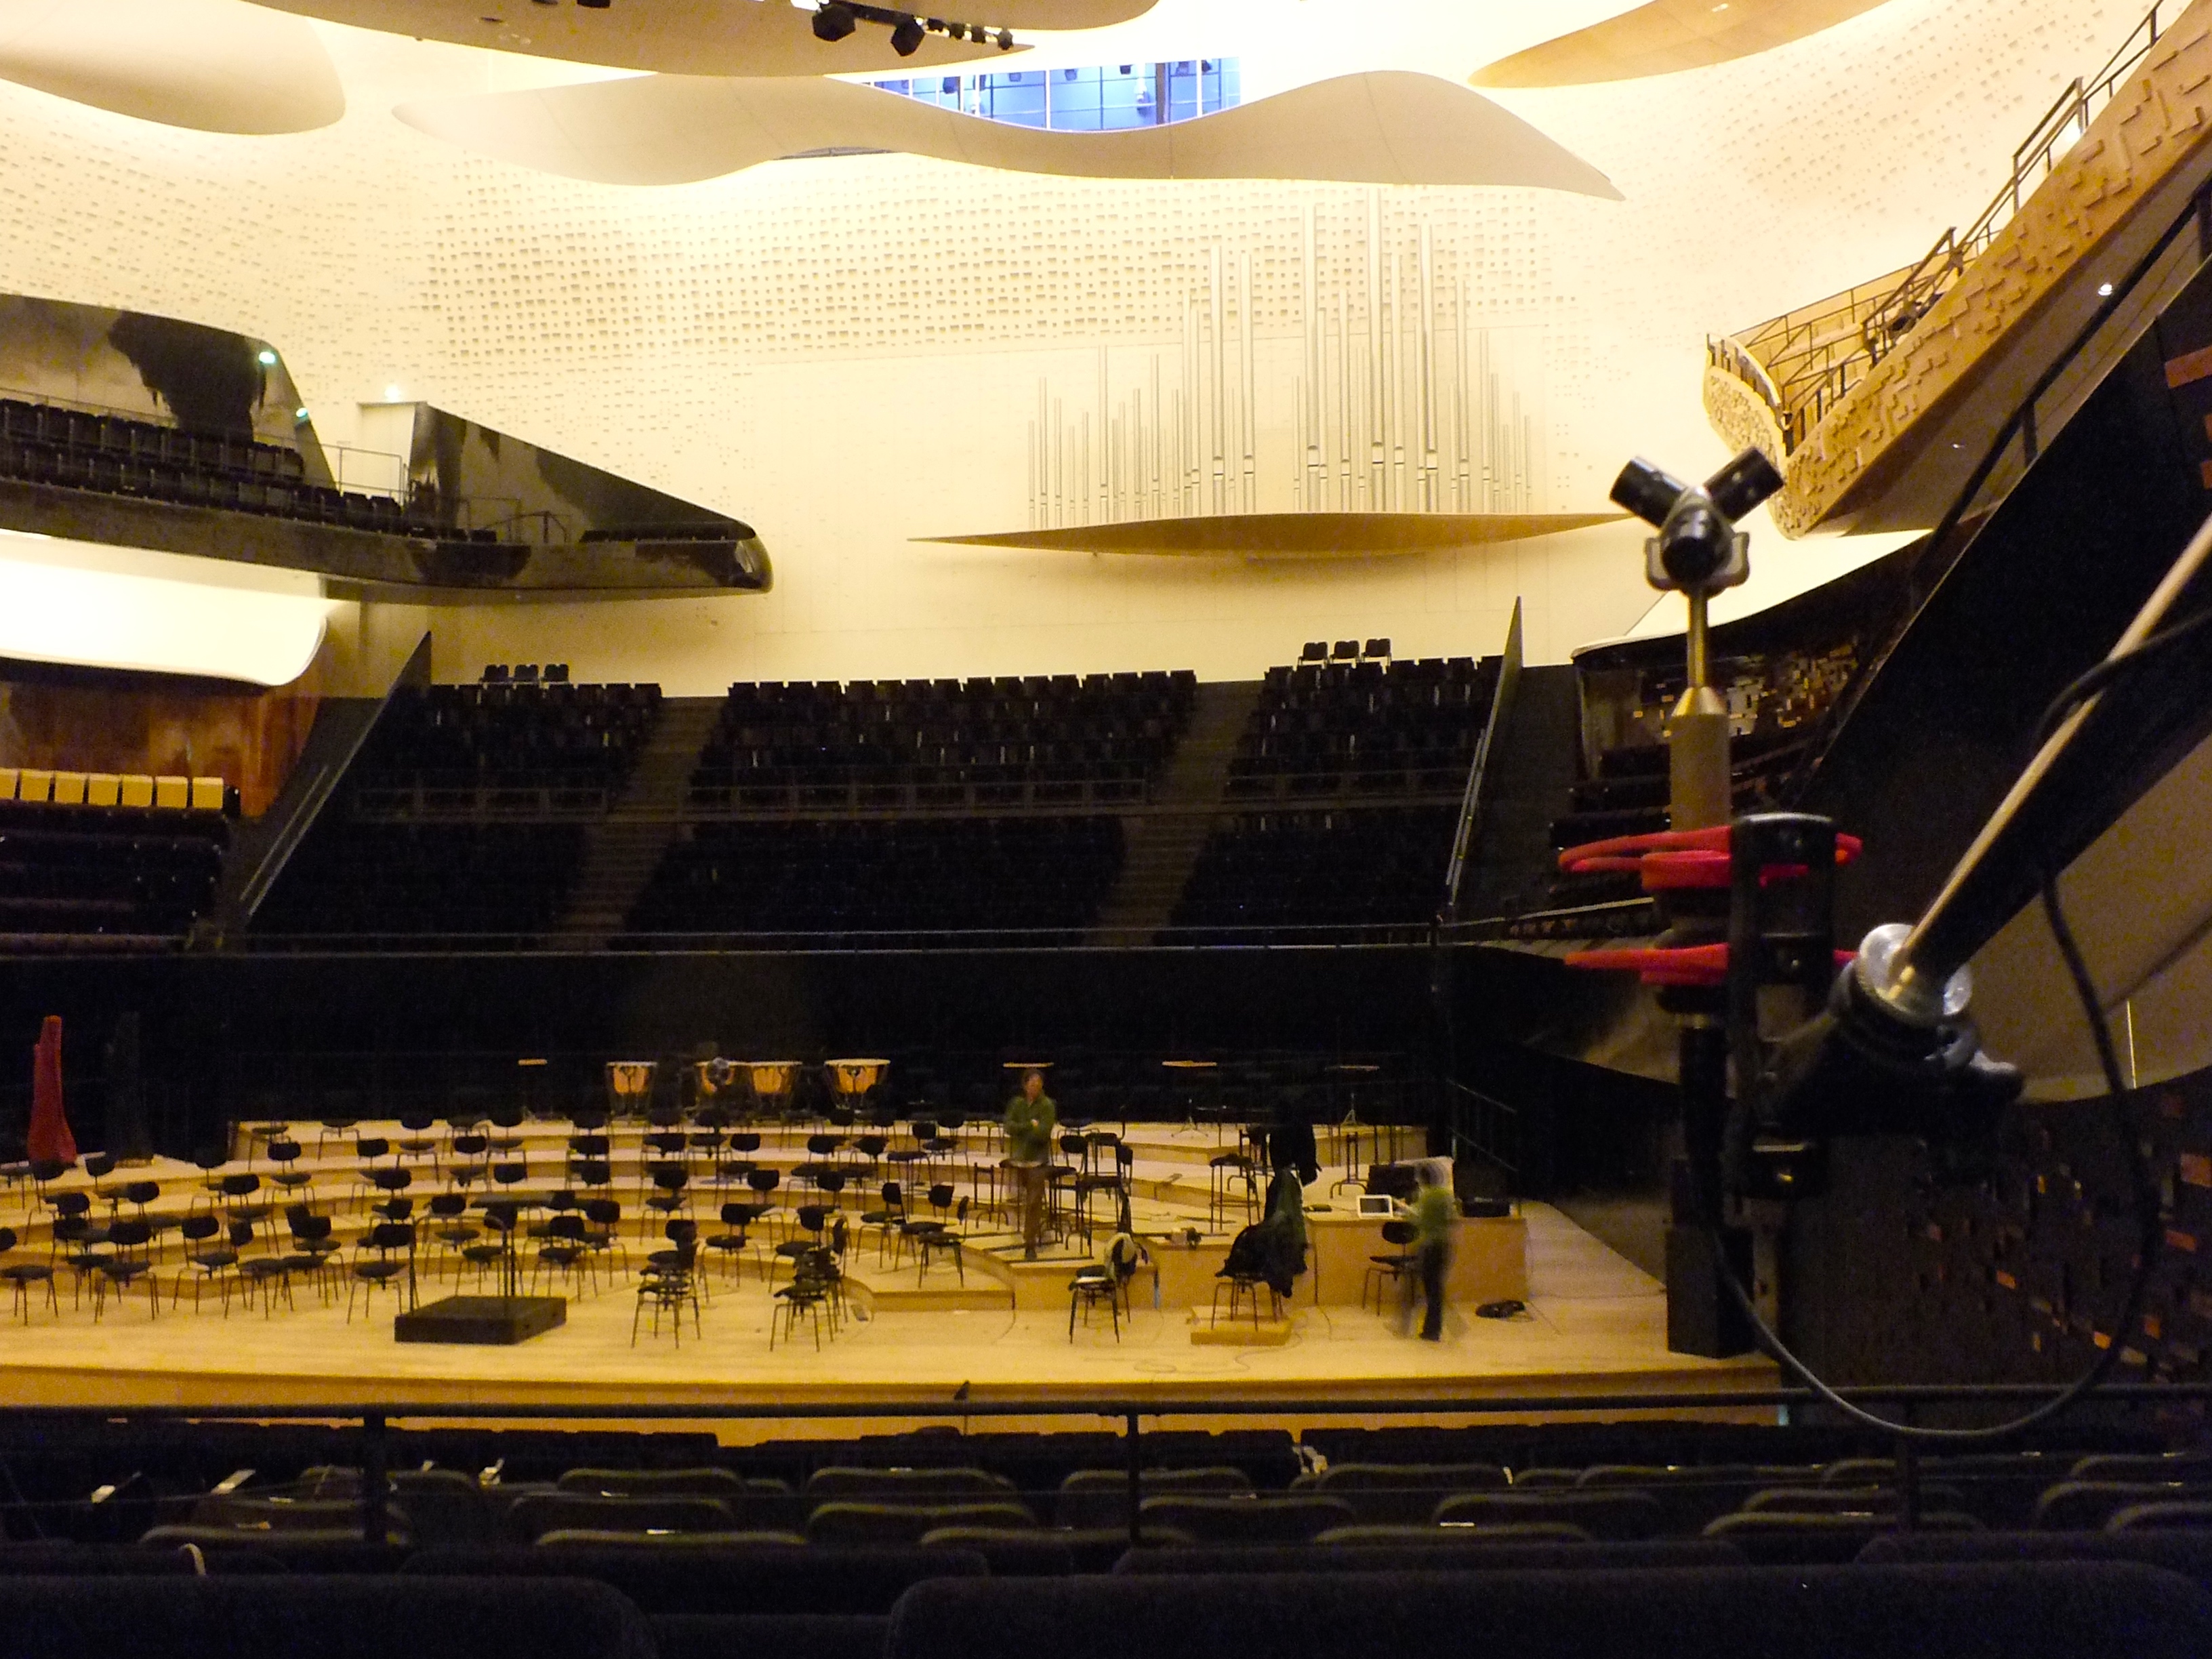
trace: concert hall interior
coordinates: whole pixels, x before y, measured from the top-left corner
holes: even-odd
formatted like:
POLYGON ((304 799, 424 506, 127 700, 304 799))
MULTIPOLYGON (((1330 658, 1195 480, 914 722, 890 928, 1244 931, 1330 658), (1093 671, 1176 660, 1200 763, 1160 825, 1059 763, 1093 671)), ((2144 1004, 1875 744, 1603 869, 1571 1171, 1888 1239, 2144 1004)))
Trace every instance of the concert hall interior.
POLYGON ((2212 0, 975 0, 953 17, 839 0, 0 0, 0 1647, 89 1650, 1013 1659, 1042 1645, 1189 1659, 1486 1640, 1614 1655, 2212 1652, 2212 0))

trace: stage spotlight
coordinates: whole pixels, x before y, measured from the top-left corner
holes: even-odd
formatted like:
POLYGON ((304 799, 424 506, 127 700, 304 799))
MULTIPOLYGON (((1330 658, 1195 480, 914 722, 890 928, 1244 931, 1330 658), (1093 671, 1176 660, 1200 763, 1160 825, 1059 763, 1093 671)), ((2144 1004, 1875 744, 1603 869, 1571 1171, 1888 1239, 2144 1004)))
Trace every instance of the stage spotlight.
POLYGON ((1016 43, 1009 30, 1000 29, 995 36, 995 42, 1000 52, 1011 51, 1016 43))
POLYGON ((902 57, 911 56, 918 50, 925 37, 925 31, 920 21, 909 14, 902 19, 893 29, 890 38, 890 43, 895 52, 902 57))
POLYGON ((857 20, 854 12, 839 0, 831 0, 816 11, 811 21, 812 32, 818 40, 833 43, 852 35, 857 27, 857 20))

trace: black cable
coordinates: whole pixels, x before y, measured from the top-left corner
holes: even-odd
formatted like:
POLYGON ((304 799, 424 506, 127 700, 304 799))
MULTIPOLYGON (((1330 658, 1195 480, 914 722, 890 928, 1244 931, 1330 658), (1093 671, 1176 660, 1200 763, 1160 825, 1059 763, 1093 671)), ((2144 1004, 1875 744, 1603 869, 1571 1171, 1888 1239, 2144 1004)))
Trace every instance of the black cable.
MULTIPOLYGON (((1784 1370, 1828 1405, 1855 1422, 1901 1439, 1954 1445, 2008 1439, 2059 1415, 2102 1384, 2115 1365, 2137 1320, 2164 1237, 2157 1191, 2147 1169, 2134 1121, 2133 1091, 2123 1077, 2118 1054, 2089 969, 2063 910, 2054 859, 2038 859, 2040 898, 2048 925, 2087 1023, 2106 1089, 2114 1128, 2127 1156, 2138 1229, 2136 1266, 2120 1316, 2106 1347, 2083 1373, 2051 1399, 2021 1416, 1993 1425, 1966 1429, 1936 1428, 1897 1422, 1855 1405, 1812 1371, 1765 1321, 1734 1267, 1717 1220, 1708 1222, 1722 1278, 1762 1346, 1784 1370)), ((2072 714, 2117 681, 2212 627, 2212 609, 2142 639, 2132 650, 2105 659, 2069 684, 2052 702, 2036 727, 2034 746, 2038 750, 2072 714)))

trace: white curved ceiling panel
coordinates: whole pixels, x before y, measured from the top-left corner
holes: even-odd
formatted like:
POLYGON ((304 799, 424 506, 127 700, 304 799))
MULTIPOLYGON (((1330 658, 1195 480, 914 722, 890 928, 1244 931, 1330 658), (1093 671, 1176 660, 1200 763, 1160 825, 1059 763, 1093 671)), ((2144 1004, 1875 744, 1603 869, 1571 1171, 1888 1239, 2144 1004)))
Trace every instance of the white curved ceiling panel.
POLYGON ((1460 514, 1419 512, 1298 512, 1219 514, 1112 522, 1096 526, 915 538, 930 542, 1036 550, 1193 557, 1228 556, 1252 559, 1355 559, 1457 551, 1477 546, 1525 540, 1615 521, 1626 516, 1616 513, 1577 514, 1460 514))
POLYGON ((343 116, 346 100, 335 67, 311 25, 238 0, 0 0, 0 78, 115 112, 175 126, 246 136, 300 132, 330 125, 343 116))
MULTIPOLYGON (((811 13, 780 0, 621 0, 605 9, 532 3, 532 0, 263 0, 277 9, 372 30, 579 63, 657 72, 750 76, 805 76, 918 69, 1001 57, 997 47, 929 35, 914 55, 902 58, 891 50, 888 29, 866 21, 842 41, 824 43, 813 35, 811 13)), ((1014 32, 1097 28, 1127 21, 1147 11, 1155 0, 936 0, 921 12, 1014 32)))
POLYGON ((1041 131, 978 118, 860 85, 836 82, 650 76, 402 105, 394 113, 418 130, 479 153, 573 178, 621 185, 671 185, 716 177, 781 157, 844 149, 899 151, 1012 172, 1116 179, 1253 179, 1406 185, 1530 186, 1620 199, 1606 177, 1530 125, 1476 93, 1428 75, 1383 70, 1329 79, 1214 114, 1165 126, 1110 132, 1041 131))
POLYGON ((319 596, 313 578, 223 566, 212 562, 0 531, 0 659, 219 678, 271 686, 289 684, 307 671, 321 645, 334 603, 319 596))
POLYGON ((1677 72, 1763 52, 1835 26, 1881 4, 1885 0, 1733 0, 1717 5, 1707 0, 1655 0, 1586 28, 1563 34, 1486 66, 1470 78, 1480 88, 1538 88, 1610 82, 1677 72))

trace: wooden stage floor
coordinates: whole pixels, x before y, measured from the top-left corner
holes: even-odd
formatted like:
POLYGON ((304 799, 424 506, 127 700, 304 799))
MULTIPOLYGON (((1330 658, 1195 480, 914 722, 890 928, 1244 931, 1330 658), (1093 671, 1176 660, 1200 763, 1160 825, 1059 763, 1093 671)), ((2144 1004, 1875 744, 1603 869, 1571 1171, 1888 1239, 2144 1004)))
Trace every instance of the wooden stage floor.
MULTIPOLYGON (((15 1404, 208 1406, 395 1403, 596 1407, 620 1404, 908 1403, 953 1395, 964 1383, 972 1400, 1066 1401, 1075 1414, 1087 1403, 1170 1398, 1247 1403, 1328 1397, 1407 1400, 1652 1390, 1720 1390, 1771 1385, 1775 1372, 1764 1360, 1705 1361, 1666 1352, 1662 1286, 1551 1207, 1528 1205, 1530 1313, 1510 1322, 1482 1320, 1455 1306, 1439 1345, 1401 1335, 1395 1315, 1299 1304, 1281 1346, 1199 1346, 1190 1337, 1206 1316, 1139 1307, 1117 1340, 1103 1316, 1068 1340, 1066 1313, 981 1308, 884 1312, 850 1321, 834 1339, 769 1347, 769 1292, 757 1276, 718 1280, 703 1313, 703 1336, 629 1335, 635 1292, 621 1281, 570 1302, 566 1326, 514 1348, 400 1345, 392 1339, 391 1297, 380 1297, 374 1319, 301 1291, 297 1311, 169 1308, 150 1319, 143 1291, 97 1322, 63 1291, 59 1318, 39 1306, 29 1323, 0 1323, 0 1395, 15 1404)), ((788 1421, 730 1432, 730 1439, 795 1431, 788 1421)), ((932 1285, 955 1282, 948 1267, 932 1270, 932 1285)))

